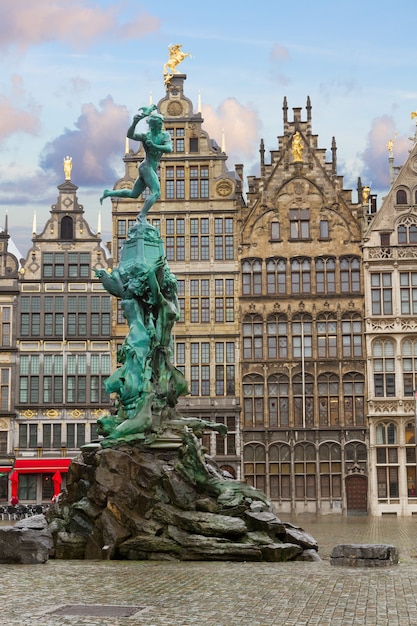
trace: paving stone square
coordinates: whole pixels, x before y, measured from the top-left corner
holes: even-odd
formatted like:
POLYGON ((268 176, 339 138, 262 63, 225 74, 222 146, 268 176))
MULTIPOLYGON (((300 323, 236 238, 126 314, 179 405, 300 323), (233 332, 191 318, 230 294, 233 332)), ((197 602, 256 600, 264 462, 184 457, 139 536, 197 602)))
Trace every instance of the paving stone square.
POLYGON ((285 519, 301 526, 318 540, 322 562, 259 563, 143 561, 49 561, 42 565, 2 565, 3 583, 1 603, 1 623, 5 626, 113 626, 137 626, 348 626, 352 625, 383 626, 415 626, 417 621, 417 521, 413 518, 339 518, 299 516, 285 519), (400 554, 399 564, 391 568, 333 568, 329 561, 332 547, 340 543, 388 543, 396 546, 400 554), (54 613, 54 608, 71 605, 92 607, 90 611, 75 615, 54 613), (130 606, 142 609, 134 613, 116 608, 130 606), (107 606, 114 606, 114 611, 106 611, 107 606))

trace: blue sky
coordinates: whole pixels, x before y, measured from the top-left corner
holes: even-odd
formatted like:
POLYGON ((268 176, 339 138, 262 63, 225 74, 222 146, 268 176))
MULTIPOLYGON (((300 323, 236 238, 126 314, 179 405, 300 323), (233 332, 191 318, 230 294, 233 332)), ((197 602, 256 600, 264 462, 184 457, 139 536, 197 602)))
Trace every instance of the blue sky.
MULTIPOLYGON (((0 45, 0 226, 8 210, 9 231, 24 255, 30 245, 33 215, 36 210, 37 232, 41 230, 57 197, 57 186, 64 181, 62 162, 65 154, 73 157, 72 181, 79 186, 78 196, 93 229, 97 223, 101 190, 112 185, 124 173, 125 132, 135 111, 152 97, 155 103, 166 94, 161 71, 168 58, 168 44, 179 43, 191 54, 179 67, 187 76, 184 93, 196 104, 200 92, 206 131, 220 144, 223 128, 230 170, 237 162, 245 164, 245 175, 258 173, 259 141, 263 137, 267 151, 277 148, 277 136, 282 134, 282 101, 287 96, 290 119, 293 107, 305 107, 308 94, 312 104, 313 132, 319 135, 319 147, 329 149, 334 135, 337 143, 338 173, 345 176, 345 186, 355 189, 358 176, 381 198, 389 187, 387 140, 393 139, 396 166, 404 162, 417 127, 410 114, 417 109, 417 46, 414 31, 417 15, 417 3, 407 0, 388 1, 352 0, 348 3, 269 0, 248 3, 237 0, 212 0, 206 3, 183 0, 161 0, 157 3, 119 0, 1 0, 0 45)), ((110 239, 111 210, 109 202, 101 207, 103 239, 110 239)))

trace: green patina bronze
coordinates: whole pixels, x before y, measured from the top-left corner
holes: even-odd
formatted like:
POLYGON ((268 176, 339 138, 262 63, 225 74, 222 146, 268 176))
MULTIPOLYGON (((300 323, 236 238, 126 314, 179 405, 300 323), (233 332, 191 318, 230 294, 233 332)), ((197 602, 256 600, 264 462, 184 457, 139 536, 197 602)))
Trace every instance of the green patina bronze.
POLYGON ((129 331, 118 353, 119 366, 104 383, 107 392, 115 398, 116 413, 99 419, 99 431, 104 437, 100 444, 107 446, 118 442, 141 441, 151 443, 163 435, 168 439, 178 436, 186 425, 202 435, 204 428, 211 428, 225 435, 226 427, 213 422, 183 417, 176 409, 178 397, 189 393, 187 383, 183 375, 172 363, 172 327, 179 318, 179 308, 176 277, 171 273, 166 261, 163 243, 158 230, 147 222, 146 215, 160 194, 160 184, 156 172, 162 153, 172 151, 170 134, 162 130, 163 116, 155 113, 153 105, 149 107, 142 107, 127 132, 127 136, 143 142, 146 158, 139 164, 139 175, 132 190, 104 190, 101 201, 107 197, 137 197, 148 187, 151 193, 146 199, 136 222, 129 230, 127 239, 122 248, 120 264, 110 273, 102 269, 96 272, 106 290, 121 300, 121 308, 129 326, 129 331), (136 134, 135 129, 137 122, 148 117, 149 133, 136 134))
POLYGON ((129 327, 129 331, 118 353, 119 366, 104 382, 107 392, 115 398, 115 413, 98 419, 101 447, 109 447, 124 443, 164 448, 178 447, 180 460, 175 467, 183 478, 203 492, 216 496, 219 502, 229 507, 239 506, 246 497, 269 504, 265 494, 243 483, 226 479, 213 463, 207 464, 200 442, 205 430, 214 430, 222 437, 228 432, 225 425, 196 418, 185 418, 177 409, 178 397, 189 393, 187 383, 183 375, 171 362, 173 344, 172 329, 179 316, 179 308, 176 277, 170 272, 165 256, 163 243, 158 230, 147 222, 146 216, 149 209, 159 197, 160 189, 156 171, 162 154, 172 150, 169 134, 162 130, 163 116, 153 113, 154 106, 140 109, 141 115, 135 117, 126 135, 143 143, 146 157, 139 165, 139 175, 132 190, 105 190, 101 199, 114 196, 136 198, 149 186, 151 193, 146 200, 135 224, 129 229, 127 239, 122 248, 119 266, 110 273, 104 270, 95 271, 105 289, 121 300, 121 307, 129 327), (150 130, 147 134, 136 134, 134 130, 139 120, 147 116, 150 130))

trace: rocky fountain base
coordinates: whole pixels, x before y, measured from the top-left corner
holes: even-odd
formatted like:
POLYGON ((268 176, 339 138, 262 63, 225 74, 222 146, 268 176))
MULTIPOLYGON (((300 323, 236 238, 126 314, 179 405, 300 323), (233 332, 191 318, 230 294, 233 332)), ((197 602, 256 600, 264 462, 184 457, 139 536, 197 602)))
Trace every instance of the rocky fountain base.
POLYGON ((264 494, 242 483, 224 478, 214 462, 199 451, 199 442, 191 431, 186 431, 183 443, 179 448, 162 450, 122 444, 112 448, 103 448, 98 445, 84 448, 80 456, 72 462, 68 477, 67 490, 48 512, 48 519, 54 542, 53 557, 63 559, 200 560, 264 561, 319 560, 317 542, 307 533, 291 524, 283 523, 275 516, 264 494))

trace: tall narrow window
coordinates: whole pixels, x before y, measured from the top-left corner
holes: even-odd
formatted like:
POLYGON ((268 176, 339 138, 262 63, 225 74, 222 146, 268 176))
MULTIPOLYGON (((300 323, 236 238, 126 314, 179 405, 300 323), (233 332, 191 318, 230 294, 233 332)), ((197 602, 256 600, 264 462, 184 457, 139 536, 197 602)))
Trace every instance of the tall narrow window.
POLYGON ((337 354, 337 324, 336 317, 331 314, 322 314, 318 316, 316 325, 317 331, 317 352, 319 358, 336 358, 337 354))
POLYGON ((287 376, 283 375, 273 375, 269 377, 267 386, 268 392, 268 425, 271 427, 287 427, 289 424, 289 380, 287 376))
POLYGON ((262 376, 255 374, 251 374, 244 377, 243 382, 243 401, 244 421, 245 427, 249 427, 263 426, 264 422, 264 382, 262 376))
POLYGON ((291 262, 291 282, 292 294, 307 294, 311 293, 311 264, 309 259, 293 259, 291 262))
POLYGON ((339 380, 337 376, 333 374, 321 374, 318 378, 319 413, 319 421, 321 426, 337 426, 340 422, 339 397, 339 380))
POLYGON ((290 238, 293 240, 301 240, 310 238, 310 213, 309 209, 290 209, 290 238))
POLYGON ((392 315, 393 310, 392 301, 392 280, 391 273, 382 273, 371 273, 371 290, 372 312, 373 315, 392 315))
POLYGON ((394 343, 392 339, 381 340, 377 339, 372 345, 372 349, 374 376, 374 392, 376 397, 393 397, 396 395, 395 384, 395 352, 394 343))
POLYGON ((401 309, 401 313, 404 315, 413 315, 417 314, 417 272, 400 272, 400 287, 401 309))
POLYGON ((316 292, 326 294, 335 293, 336 289, 335 270, 335 260, 332 258, 318 258, 315 263, 316 275, 316 292))
POLYGON ((269 449, 269 469, 270 491, 270 497, 276 500, 289 500, 291 497, 291 452, 290 447, 286 444, 272 444, 269 449))
POLYGON ((248 483, 250 485, 265 492, 266 484, 266 466, 265 449, 263 445, 259 444, 249 444, 245 446, 243 455, 244 459, 244 473, 245 479, 248 483))
POLYGON ((398 468, 397 426, 393 423, 384 422, 377 425, 376 430, 376 461, 377 483, 377 491, 378 499, 383 500, 395 499, 399 497, 398 468))
POLYGON ((342 318, 342 353, 343 357, 353 358, 362 356, 362 321, 359 316, 355 315, 351 316, 347 315, 342 318))
POLYGON ((267 293, 272 295, 285 294, 286 292, 286 259, 271 258, 266 260, 267 280, 267 293))
POLYGON ((262 291, 262 262, 258 259, 253 259, 251 260, 247 259, 242 262, 242 295, 261 295, 262 291))
POLYGON ((340 260, 340 275, 341 291, 344 293, 356 293, 360 292, 360 261, 358 257, 342 257, 340 260))
POLYGON ((293 388, 294 414, 295 426, 303 427, 314 427, 314 380, 312 376, 308 374, 304 374, 304 381, 301 374, 294 375, 292 386, 293 388))
POLYGON ((278 316, 270 316, 267 320, 267 326, 268 358, 269 360, 284 359, 288 358, 288 325, 287 318, 283 315, 278 316))
POLYGON ((414 393, 417 388, 417 340, 408 339, 403 342, 401 347, 402 355, 403 383, 403 392, 404 396, 410 397, 414 396, 414 393))
POLYGON ((320 473, 320 494, 322 498, 329 499, 340 499, 342 495, 342 481, 341 477, 342 473, 341 454, 341 448, 339 444, 333 443, 324 443, 320 445, 319 451, 320 473))
POLYGON ((296 500, 316 499, 316 454, 314 446, 312 444, 304 443, 298 443, 294 449, 295 497, 296 500))
POLYGON ((345 425, 363 426, 365 422, 365 390, 364 375, 353 372, 351 373, 347 373, 343 378, 343 389, 344 417, 345 425))
POLYGON ((312 325, 311 318, 304 316, 303 318, 295 317, 291 325, 293 353, 293 358, 299 360, 303 358, 312 358, 312 325))
POLYGON ((263 319, 259 316, 246 316, 243 321, 242 329, 243 339, 243 359, 258 360, 263 358, 263 319))

